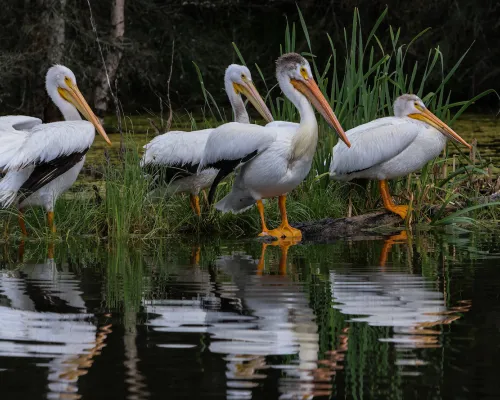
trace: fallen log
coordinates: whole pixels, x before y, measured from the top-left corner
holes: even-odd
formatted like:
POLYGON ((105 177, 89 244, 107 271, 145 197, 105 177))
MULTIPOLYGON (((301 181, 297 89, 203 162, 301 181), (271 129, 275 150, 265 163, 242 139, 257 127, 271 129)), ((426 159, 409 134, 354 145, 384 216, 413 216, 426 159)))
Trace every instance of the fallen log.
MULTIPOLYGON (((404 228, 404 223, 398 215, 384 211, 379 211, 356 216, 334 219, 328 218, 316 221, 293 223, 292 226, 302 231, 302 242, 320 242, 324 243, 347 237, 355 239, 367 239, 389 234, 398 233, 404 228)), ((267 242, 278 239, 270 236, 258 238, 267 242)))
POLYGON ((303 239, 305 241, 325 242, 345 237, 374 236, 375 231, 388 233, 401 231, 396 226, 402 227, 404 225, 402 219, 397 215, 389 212, 381 211, 350 217, 338 218, 336 219, 328 218, 316 221, 312 221, 292 224, 302 231, 303 239))
MULTIPOLYGON (((384 235, 397 233, 404 229, 404 223, 398 215, 385 211, 379 211, 351 217, 339 218, 335 219, 331 218, 292 224, 292 226, 302 231, 302 241, 327 242, 346 237, 357 239, 366 239, 384 235)), ((475 199, 478 204, 500 201, 500 191, 495 193, 475 199)), ((455 211, 466 206, 463 204, 454 204, 446 208, 446 211, 455 211)))

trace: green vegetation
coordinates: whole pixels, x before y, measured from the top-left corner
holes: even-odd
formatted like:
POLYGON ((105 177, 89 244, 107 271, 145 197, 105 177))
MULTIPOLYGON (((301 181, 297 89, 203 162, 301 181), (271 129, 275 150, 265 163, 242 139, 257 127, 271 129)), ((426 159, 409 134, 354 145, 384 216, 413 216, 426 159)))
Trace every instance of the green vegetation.
MULTIPOLYGON (((409 44, 400 43, 400 29, 389 28, 390 46, 384 46, 379 36, 379 28, 387 13, 386 9, 368 33, 362 29, 358 10, 354 13, 351 31, 344 30, 344 49, 335 48, 331 39, 331 54, 325 66, 318 65, 305 21, 299 11, 301 36, 307 41, 308 51, 302 54, 310 60, 318 85, 330 102, 345 130, 391 113, 393 100, 402 93, 410 92, 418 94, 436 115, 451 125, 477 100, 487 95, 496 94, 493 90, 486 91, 469 100, 451 103, 448 83, 457 72, 467 52, 450 68, 439 48, 431 49, 425 62, 411 63, 406 60, 411 47, 428 31, 419 32, 409 44), (428 77, 437 71, 442 75, 441 82, 437 87, 428 87, 428 77)), ((241 236, 259 232, 258 214, 253 210, 240 215, 223 215, 211 208, 202 200, 203 217, 199 219, 191 211, 187 195, 180 194, 154 202, 146 196, 148 185, 139 166, 141 147, 135 140, 133 124, 126 119, 119 125, 125 128, 121 138, 122 151, 104 165, 94 165, 94 170, 103 172, 97 189, 84 185, 60 199, 56 209, 56 221, 60 236, 81 235, 111 236, 115 238, 142 235, 147 238, 190 232, 202 234, 216 232, 224 236, 241 236)), ((479 204, 476 199, 498 190, 492 167, 480 155, 476 147, 469 155, 453 144, 449 144, 443 156, 430 163, 421 171, 391 183, 393 192, 400 203, 409 203, 412 207, 411 221, 436 225, 480 223, 478 221, 498 221, 500 217, 500 203, 479 204)), ((344 183, 330 182, 327 172, 336 138, 323 121, 320 121, 320 138, 312 170, 307 179, 289 196, 288 207, 290 221, 301 221, 360 214, 380 208, 380 195, 374 182, 344 183)), ((267 99, 276 120, 296 121, 299 115, 289 101, 280 97, 273 78, 262 76, 260 67, 255 64, 254 76, 260 74, 267 90, 267 99)), ((198 74, 206 103, 201 113, 207 118, 198 123, 191 117, 189 123, 194 130, 224 122, 224 112, 204 86, 202 74, 198 74)), ((42 210, 35 210, 27 215, 28 227, 33 236, 42 236, 46 231, 42 210)), ((282 52, 295 51, 297 38, 297 25, 287 24, 282 52)), ((267 201, 266 212, 270 228, 276 226, 280 218, 275 201, 267 201)), ((17 234, 17 219, 11 211, 2 211, 4 224, 17 234)), ((230 179, 218 189, 217 200, 228 192, 231 183, 230 179)), ((235 44, 236 53, 244 64, 243 57, 235 44)))

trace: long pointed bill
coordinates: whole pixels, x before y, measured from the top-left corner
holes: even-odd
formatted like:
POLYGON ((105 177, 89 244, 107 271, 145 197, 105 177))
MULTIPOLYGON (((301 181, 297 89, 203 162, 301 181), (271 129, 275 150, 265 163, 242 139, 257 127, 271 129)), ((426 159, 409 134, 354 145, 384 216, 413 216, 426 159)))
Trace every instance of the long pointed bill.
POLYGON ((305 81, 291 79, 291 84, 300 92, 306 96, 311 103, 323 117, 332 129, 336 131, 342 141, 350 148, 351 145, 343 129, 328 102, 321 92, 314 79, 310 78, 305 81))
POLYGON ((446 124, 426 108, 418 108, 422 113, 409 114, 408 117, 425 122, 429 124, 438 130, 443 134, 453 140, 464 145, 471 150, 472 146, 468 143, 446 124))
POLYGON ((65 83, 67 83, 69 90, 62 88, 58 88, 59 93, 63 98, 75 106, 79 112, 83 115, 85 119, 92 123, 98 132, 110 146, 111 142, 103 128, 97 117, 93 112, 81 93, 76 85, 69 81, 65 83))
POLYGON ((254 85, 252 81, 247 80, 243 84, 239 84, 235 83, 233 84, 237 90, 246 96, 255 108, 260 114, 268 123, 273 121, 272 115, 270 111, 254 85))

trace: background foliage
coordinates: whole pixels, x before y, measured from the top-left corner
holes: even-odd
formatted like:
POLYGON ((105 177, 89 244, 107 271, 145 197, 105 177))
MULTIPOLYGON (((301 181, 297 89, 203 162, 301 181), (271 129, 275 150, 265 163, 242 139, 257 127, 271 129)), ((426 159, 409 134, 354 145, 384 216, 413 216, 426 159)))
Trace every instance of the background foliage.
MULTIPOLYGON (((143 113, 147 110, 157 111, 166 95, 174 40, 175 45, 170 93, 174 111, 197 111, 204 101, 193 63, 199 66, 207 88, 217 101, 224 100, 222 80, 223 70, 229 63, 238 61, 230 42, 235 42, 251 68, 257 62, 267 80, 274 75, 274 61, 279 54, 287 19, 298 21, 295 0, 178 0, 174 1, 152 0, 125 0, 125 38, 121 43, 123 54, 114 88, 126 113, 143 113)), ((439 47, 450 69, 473 42, 470 53, 448 85, 453 88, 452 101, 470 98, 489 88, 499 89, 500 73, 500 3, 495 0, 474 1, 470 0, 418 0, 411 2, 396 0, 329 0, 325 1, 299 0, 297 4, 304 15, 318 65, 324 65, 331 52, 327 32, 336 48, 344 44, 344 29, 351 30, 353 9, 358 6, 364 26, 372 27, 387 5, 389 11, 379 30, 382 48, 390 45, 389 26, 402 27, 400 41, 406 44, 425 28, 432 28, 408 50, 407 61, 425 63, 429 49, 439 47)), ((79 0, 11 0, 3 2, 0 22, 0 114, 18 113, 42 115, 48 103, 42 79, 50 62, 52 17, 61 13, 66 25, 61 62, 73 69, 85 94, 89 98, 96 85, 95 78, 102 64, 90 16, 89 3, 104 53, 113 49, 110 18, 113 1, 79 0)), ((483 110, 498 110, 496 97, 487 97, 476 106, 483 110)), ((308 51, 307 41, 301 37, 296 44, 296 51, 308 51)), ((440 71, 436 71, 429 78, 430 85, 441 80, 440 71)), ((255 80, 259 74, 252 68, 255 80)))

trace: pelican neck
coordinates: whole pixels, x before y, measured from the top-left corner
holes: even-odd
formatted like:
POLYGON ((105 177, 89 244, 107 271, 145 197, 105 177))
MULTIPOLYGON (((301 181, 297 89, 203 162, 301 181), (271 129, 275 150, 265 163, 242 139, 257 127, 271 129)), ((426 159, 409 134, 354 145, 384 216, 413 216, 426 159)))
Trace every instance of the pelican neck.
POLYGON ((249 123, 249 117, 245 106, 242 98, 240 94, 236 94, 232 83, 229 79, 225 79, 225 89, 232 108, 234 119, 235 122, 244 123, 249 123))

